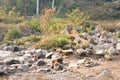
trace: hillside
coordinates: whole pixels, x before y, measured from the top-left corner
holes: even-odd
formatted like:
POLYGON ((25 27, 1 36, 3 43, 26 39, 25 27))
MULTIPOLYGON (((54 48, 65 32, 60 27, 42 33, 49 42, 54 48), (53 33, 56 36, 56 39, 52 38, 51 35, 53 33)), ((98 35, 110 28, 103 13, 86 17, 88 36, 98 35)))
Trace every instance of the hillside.
MULTIPOLYGON (((77 7, 82 11, 84 12, 92 18, 90 19, 97 20, 95 19, 99 20, 104 19, 104 20, 107 19, 105 20, 112 19, 120 19, 120 15, 119 17, 120 13, 120 3, 119 5, 120 1, 120 0, 76 0, 72 1, 72 0, 67 2, 67 0, 66 0, 66 4, 67 10, 73 9, 77 7), (69 6, 67 4, 68 2, 71 3, 69 6)), ((62 8, 66 8, 62 5, 60 5, 64 7, 62 8)), ((62 9, 61 10, 62 12, 62 9)))

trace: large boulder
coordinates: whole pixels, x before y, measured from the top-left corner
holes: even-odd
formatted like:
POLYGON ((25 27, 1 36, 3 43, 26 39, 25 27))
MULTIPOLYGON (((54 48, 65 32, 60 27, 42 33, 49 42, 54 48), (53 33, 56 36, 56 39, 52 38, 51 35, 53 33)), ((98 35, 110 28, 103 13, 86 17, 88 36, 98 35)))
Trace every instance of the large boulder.
POLYGON ((113 45, 109 44, 100 44, 95 46, 94 45, 93 50, 94 50, 96 55, 104 55, 105 54, 107 49, 108 49, 113 45))

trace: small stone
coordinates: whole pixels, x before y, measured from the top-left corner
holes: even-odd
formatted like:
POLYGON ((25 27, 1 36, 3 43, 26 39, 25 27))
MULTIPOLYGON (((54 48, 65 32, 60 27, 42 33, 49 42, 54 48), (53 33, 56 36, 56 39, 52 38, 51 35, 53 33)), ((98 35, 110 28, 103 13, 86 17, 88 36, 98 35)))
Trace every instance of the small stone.
POLYGON ((67 50, 62 50, 62 55, 67 55, 65 56, 72 54, 73 54, 73 50, 71 49, 67 50))
POLYGON ((12 46, 7 46, 3 48, 3 50, 8 51, 14 51, 14 47, 12 46))
POLYGON ((98 50, 100 51, 96 51, 95 54, 100 55, 104 55, 105 54, 104 50, 98 50))
POLYGON ((34 54, 34 60, 36 61, 41 58, 45 58, 45 55, 42 53, 38 53, 34 54))
POLYGON ((42 66, 46 65, 45 61, 41 60, 38 60, 37 63, 38 66, 42 66))
POLYGON ((120 42, 116 44, 116 50, 117 48, 120 52, 120 42))
POLYGON ((113 79, 110 79, 106 78, 109 80, 114 80, 112 76, 111 76, 111 72, 107 69, 105 70, 99 74, 96 78, 96 80, 107 80, 103 78, 105 78, 105 76, 109 76, 108 75, 112 77, 111 78, 113 79))
POLYGON ((46 54, 46 58, 49 58, 49 60, 52 56, 53 55, 55 54, 52 52, 51 52, 46 54))
POLYGON ((79 35, 77 37, 76 35, 74 41, 77 45, 78 44, 81 42, 81 39, 79 35))
POLYGON ((77 49, 77 53, 81 56, 86 56, 87 52, 86 50, 82 49, 77 49))
POLYGON ((113 56, 111 55, 105 55, 104 57, 108 60, 112 60, 113 58, 113 56))
POLYGON ((36 48, 35 53, 41 53, 43 51, 41 49, 37 49, 36 48))
POLYGON ((56 51, 56 53, 62 53, 62 49, 61 48, 57 48, 56 51))
POLYGON ((63 63, 63 59, 62 56, 55 54, 53 55, 52 56, 52 62, 53 64, 57 62, 61 64, 63 63))
POLYGON ((60 63, 56 63, 53 65, 53 69, 56 70, 62 70, 63 68, 63 67, 60 63))
POLYGON ((7 72, 2 69, 0 69, 0 76, 7 75, 7 72))
POLYGON ((14 52, 22 50, 20 49, 22 48, 18 46, 14 46, 14 51, 13 49, 14 52))

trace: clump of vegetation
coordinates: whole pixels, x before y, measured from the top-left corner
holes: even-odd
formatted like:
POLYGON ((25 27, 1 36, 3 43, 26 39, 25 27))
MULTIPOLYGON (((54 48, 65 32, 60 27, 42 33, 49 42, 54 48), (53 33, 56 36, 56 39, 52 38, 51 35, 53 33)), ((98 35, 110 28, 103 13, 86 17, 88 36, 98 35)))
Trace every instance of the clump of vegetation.
POLYGON ((26 21, 25 24, 31 26, 32 28, 33 29, 40 32, 41 31, 40 24, 38 21, 32 20, 30 21, 26 21))
POLYGON ((118 32, 117 37, 120 38, 120 32, 118 32))
POLYGON ((48 31, 48 27, 50 23, 50 19, 54 16, 54 12, 55 10, 51 8, 49 9, 45 9, 44 8, 43 13, 40 18, 40 24, 43 31, 43 32, 47 32, 48 31))
POLYGON ((67 20, 64 18, 54 18, 50 20, 50 23, 48 27, 48 33, 54 32, 58 32, 58 33, 66 27, 67 20))
POLYGON ((20 37, 20 30, 19 29, 14 26, 16 25, 11 25, 11 27, 7 30, 9 31, 5 34, 4 38, 4 42, 5 41, 16 39, 20 37))
POLYGON ((37 42, 41 40, 41 38, 39 36, 31 35, 30 36, 21 38, 17 40, 17 44, 19 45, 23 45, 27 42, 37 42))
POLYGON ((69 43, 70 43, 71 39, 71 36, 69 35, 64 35, 58 34, 60 35, 55 35, 47 36, 40 41, 37 45, 37 46, 41 48, 46 48, 57 47, 61 46, 61 47, 69 43))
POLYGON ((72 12, 68 13, 67 16, 68 20, 68 24, 74 26, 80 26, 85 24, 85 22, 90 18, 83 13, 85 12, 81 12, 78 8, 75 9, 73 9, 72 12))
POLYGON ((15 7, 12 8, 14 9, 12 9, 7 13, 8 12, 4 12, 6 11, 1 8, 0 9, 0 22, 7 23, 16 23, 14 24, 19 23, 24 21, 24 19, 20 14, 20 13, 15 11, 15 7))

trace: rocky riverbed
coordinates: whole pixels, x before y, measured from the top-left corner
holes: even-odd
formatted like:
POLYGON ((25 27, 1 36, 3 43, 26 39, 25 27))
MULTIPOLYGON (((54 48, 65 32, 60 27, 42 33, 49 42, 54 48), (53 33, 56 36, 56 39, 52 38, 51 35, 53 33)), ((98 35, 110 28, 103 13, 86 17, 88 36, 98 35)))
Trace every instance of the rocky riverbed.
POLYGON ((0 47, 0 75, 2 76, 6 75, 8 79, 2 79, 5 80, 120 80, 120 67, 119 69, 120 63, 120 39, 116 36, 119 31, 114 32, 100 31, 99 29, 93 30, 91 35, 85 32, 83 33, 79 33, 79 28, 73 27, 71 28, 67 28, 60 33, 65 34, 69 34, 73 37, 73 41, 69 44, 65 45, 65 48, 58 47, 53 51, 48 50, 44 50, 40 48, 36 48, 32 49, 28 48, 24 48, 23 46, 17 45, 10 45, 2 44, 0 47))

